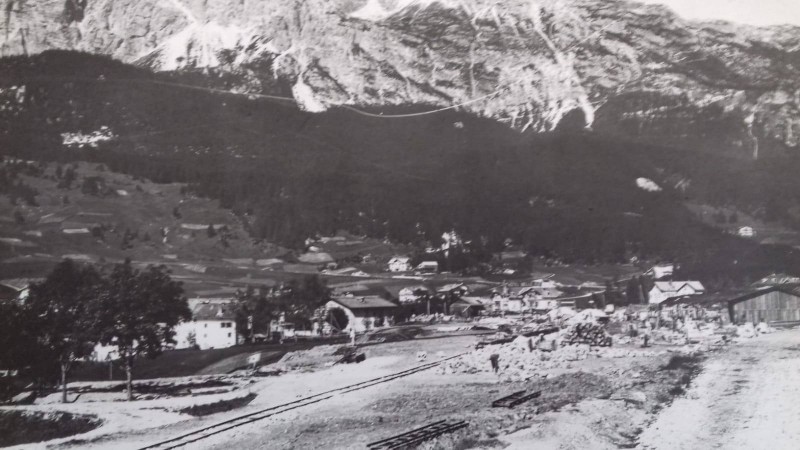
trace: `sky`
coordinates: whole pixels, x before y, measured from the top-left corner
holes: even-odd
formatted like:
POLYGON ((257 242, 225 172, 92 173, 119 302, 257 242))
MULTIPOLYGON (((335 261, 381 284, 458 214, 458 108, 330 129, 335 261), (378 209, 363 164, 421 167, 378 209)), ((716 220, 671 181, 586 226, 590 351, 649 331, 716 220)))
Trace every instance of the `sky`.
POLYGON ((800 25, 800 0, 637 0, 646 3, 657 3, 669 6, 684 18, 698 20, 724 20, 760 26, 787 24, 800 25))

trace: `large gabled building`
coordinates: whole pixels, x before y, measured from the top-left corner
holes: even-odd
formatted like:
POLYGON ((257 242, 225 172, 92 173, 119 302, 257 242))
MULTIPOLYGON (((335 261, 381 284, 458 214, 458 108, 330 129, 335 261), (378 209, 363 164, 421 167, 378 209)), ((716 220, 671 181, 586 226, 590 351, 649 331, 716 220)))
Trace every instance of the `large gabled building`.
POLYGON ((769 323, 790 322, 800 322, 800 285, 778 285, 755 290, 727 299, 728 311, 731 322, 739 324, 748 322, 753 323, 765 322, 769 323))
POLYGON ((229 298, 197 298, 189 300, 189 307, 192 313, 192 317, 190 321, 180 323, 176 328, 176 348, 184 348, 197 347, 201 349, 215 349, 231 347, 239 343, 237 332, 235 308, 234 300, 229 298))
POLYGON ((659 304, 670 298, 704 294, 705 288, 700 281, 657 281, 647 295, 650 304, 659 304))
POLYGON ((336 329, 343 331, 349 331, 353 328, 357 333, 387 326, 393 323, 395 312, 398 306, 394 303, 379 296, 363 296, 348 295, 332 298, 325 306, 328 322, 336 329))

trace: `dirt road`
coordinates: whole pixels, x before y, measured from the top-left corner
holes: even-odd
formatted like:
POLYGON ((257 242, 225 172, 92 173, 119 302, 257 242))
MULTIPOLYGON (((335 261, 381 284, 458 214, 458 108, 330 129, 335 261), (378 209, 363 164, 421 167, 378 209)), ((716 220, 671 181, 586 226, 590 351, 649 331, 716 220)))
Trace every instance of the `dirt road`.
POLYGON ((796 329, 758 337, 741 343, 711 358, 686 395, 675 400, 641 435, 640 448, 649 450, 714 449, 800 449, 800 330, 796 329))

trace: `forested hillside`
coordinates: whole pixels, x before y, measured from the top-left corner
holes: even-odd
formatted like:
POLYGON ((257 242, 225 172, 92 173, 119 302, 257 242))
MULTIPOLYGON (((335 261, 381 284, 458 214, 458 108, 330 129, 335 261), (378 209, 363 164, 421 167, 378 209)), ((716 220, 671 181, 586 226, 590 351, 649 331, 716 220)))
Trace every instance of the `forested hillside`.
MULTIPOLYGON (((757 164, 691 149, 658 147, 584 130, 579 114, 562 122, 561 128, 549 134, 520 133, 496 122, 453 110, 433 115, 395 119, 369 117, 350 110, 334 109, 318 114, 305 113, 288 102, 175 86, 189 81, 157 75, 101 57, 64 52, 48 52, 32 58, 15 57, 2 60, 2 149, 21 158, 65 161, 83 159, 107 164, 110 168, 161 182, 188 182, 196 193, 222 200, 222 205, 250 219, 252 236, 296 248, 310 235, 332 233, 339 229, 405 243, 438 244, 442 232, 456 229, 478 254, 499 250, 509 239, 533 254, 573 262, 625 261, 631 257, 696 261, 714 259, 733 265, 729 253, 752 256, 752 264, 767 267, 794 264, 795 255, 726 235, 701 223, 682 205, 686 200, 731 202, 751 209, 772 202, 773 213, 793 221, 789 206, 800 191, 796 177, 789 176, 799 164, 792 158, 766 160, 757 164), (637 185, 640 179, 650 180, 657 188, 646 190, 637 185)), ((425 105, 395 109, 407 113, 426 109, 425 105)))

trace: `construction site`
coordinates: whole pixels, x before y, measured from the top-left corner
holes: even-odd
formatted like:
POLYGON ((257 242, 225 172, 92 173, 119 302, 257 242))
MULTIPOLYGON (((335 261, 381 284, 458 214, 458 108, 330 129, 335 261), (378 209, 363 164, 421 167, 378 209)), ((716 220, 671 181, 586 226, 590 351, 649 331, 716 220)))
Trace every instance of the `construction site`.
MULTIPOLYGON (((399 449, 542 448, 702 448, 703 439, 717 439, 707 433, 728 434, 732 429, 699 427, 717 408, 740 409, 751 420, 764 420, 757 413, 760 403, 743 408, 735 399, 748 395, 767 395, 757 381, 761 367, 773 367, 796 389, 799 329, 788 327, 774 328, 766 324, 727 325, 713 309, 679 306, 659 314, 627 308, 612 312, 558 308, 536 316, 489 317, 443 324, 398 326, 359 335, 351 343, 319 346, 287 353, 278 362, 253 363, 250 367, 227 374, 145 380, 136 383, 137 401, 126 403, 121 382, 82 382, 69 384, 72 403, 61 404, 57 393, 36 400, 30 405, 9 407, 29 418, 58 421, 86 419, 79 433, 19 448, 120 448, 153 449, 192 448, 314 448, 324 441, 326 448, 399 449), (697 427, 697 434, 670 432, 697 427)), ((798 437, 789 416, 770 423, 771 427, 785 426, 780 443, 798 437)), ((775 386, 772 399, 797 412, 797 408, 775 386)), ((746 436, 724 448, 757 448, 738 445, 746 436)), ((737 436, 748 431, 737 426, 737 436)))

